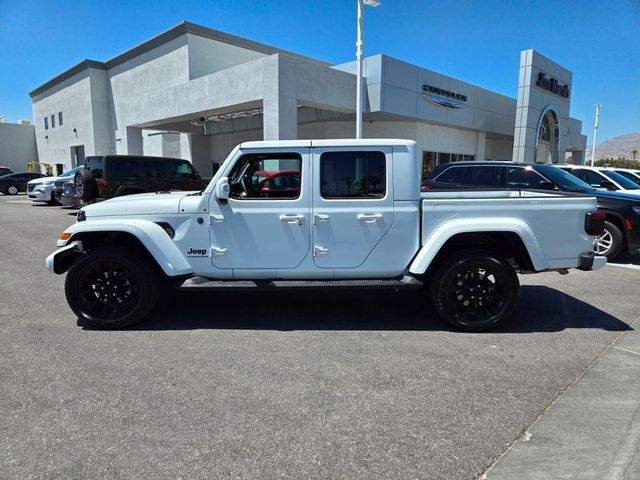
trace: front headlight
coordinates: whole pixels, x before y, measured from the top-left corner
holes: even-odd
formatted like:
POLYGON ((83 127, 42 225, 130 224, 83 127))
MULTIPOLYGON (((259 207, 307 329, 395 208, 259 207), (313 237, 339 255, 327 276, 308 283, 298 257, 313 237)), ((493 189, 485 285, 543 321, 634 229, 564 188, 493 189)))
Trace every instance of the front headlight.
POLYGON ((49 180, 51 181, 45 181, 43 184, 46 186, 51 185, 56 181, 52 180, 49 180))

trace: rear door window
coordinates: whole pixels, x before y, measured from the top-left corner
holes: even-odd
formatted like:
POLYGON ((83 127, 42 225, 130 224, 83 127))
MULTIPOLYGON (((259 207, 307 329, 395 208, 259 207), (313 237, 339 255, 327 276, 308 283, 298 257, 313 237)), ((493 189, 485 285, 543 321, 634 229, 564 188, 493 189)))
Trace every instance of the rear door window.
POLYGON ((109 176, 114 178, 135 177, 140 177, 139 166, 141 162, 136 159, 113 158, 110 164, 110 169, 109 176))
POLYGON ((166 168, 164 161, 160 160, 148 160, 144 162, 145 177, 152 180, 163 179, 167 177, 167 173, 166 168))
POLYGON ((503 176, 504 167, 496 166, 490 166, 472 166, 468 167, 464 181, 465 184, 480 188, 505 188, 505 183, 503 176))
POLYGON ((434 178, 438 182, 459 184, 463 181, 464 175, 467 167, 457 166, 452 166, 446 169, 443 173, 434 178))
POLYGON ((321 196, 326 199, 351 198, 383 198, 386 193, 386 172, 385 168, 386 158, 384 152, 372 151, 365 151, 355 152, 326 152, 321 154, 320 161, 321 196))

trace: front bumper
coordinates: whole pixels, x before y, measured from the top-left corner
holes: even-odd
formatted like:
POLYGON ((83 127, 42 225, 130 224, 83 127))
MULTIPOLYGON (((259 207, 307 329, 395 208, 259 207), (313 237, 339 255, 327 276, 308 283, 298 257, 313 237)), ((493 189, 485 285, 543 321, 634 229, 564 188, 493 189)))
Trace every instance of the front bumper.
POLYGON ((37 201, 52 201, 52 196, 53 186, 52 185, 48 186, 36 186, 33 190, 28 192, 28 196, 30 200, 37 201))
POLYGON ((579 260, 578 269, 586 271, 595 270, 602 268, 607 264, 607 258, 604 256, 596 254, 592 252, 580 254, 579 260))
POLYGON ((75 241, 58 249, 47 257, 45 263, 46 263, 46 267, 51 273, 61 274, 67 271, 77 256, 81 255, 83 251, 82 241, 75 241))

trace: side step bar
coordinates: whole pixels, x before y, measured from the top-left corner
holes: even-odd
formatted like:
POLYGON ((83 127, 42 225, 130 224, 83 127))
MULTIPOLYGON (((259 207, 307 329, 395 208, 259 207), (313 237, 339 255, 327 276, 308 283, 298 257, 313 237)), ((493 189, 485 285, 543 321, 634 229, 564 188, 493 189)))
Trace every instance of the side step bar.
POLYGON ((176 288, 182 291, 205 291, 222 289, 251 290, 289 289, 310 288, 334 288, 357 289, 375 289, 379 288, 394 289, 417 289, 423 286, 423 283, 414 277, 406 275, 400 278, 390 279, 348 279, 338 280, 334 279, 320 280, 262 280, 252 281, 212 280, 199 276, 188 278, 176 288))

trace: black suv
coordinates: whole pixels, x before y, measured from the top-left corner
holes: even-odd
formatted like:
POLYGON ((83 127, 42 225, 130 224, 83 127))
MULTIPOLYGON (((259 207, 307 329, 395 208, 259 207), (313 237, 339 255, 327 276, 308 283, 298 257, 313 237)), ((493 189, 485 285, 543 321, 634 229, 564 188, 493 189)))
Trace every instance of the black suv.
POLYGON ((552 190, 577 193, 596 197, 598 210, 606 214, 605 233, 598 239, 594 248, 595 252, 608 257, 611 261, 625 251, 633 253, 640 248, 640 197, 622 193, 597 190, 569 173, 551 164, 531 164, 497 161, 472 161, 470 162, 456 162, 437 166, 422 182, 422 192, 442 189, 485 190, 505 189, 552 190))
POLYGON ((84 168, 76 173, 74 179, 75 195, 85 203, 97 200, 126 195, 149 192, 176 190, 199 190, 203 188, 203 182, 199 174, 188 160, 171 158, 140 156, 120 155, 110 155, 106 156, 91 156, 86 158, 84 168))

